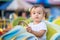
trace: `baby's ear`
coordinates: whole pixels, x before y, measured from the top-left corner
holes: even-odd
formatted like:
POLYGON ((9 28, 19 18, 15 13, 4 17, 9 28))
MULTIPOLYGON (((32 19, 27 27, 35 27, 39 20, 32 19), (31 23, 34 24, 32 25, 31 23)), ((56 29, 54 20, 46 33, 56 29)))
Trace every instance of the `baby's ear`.
POLYGON ((48 15, 46 11, 45 14, 45 18, 48 18, 48 15))
POLYGON ((45 19, 45 16, 42 16, 42 20, 45 19))
POLYGON ((47 19, 46 18, 45 15, 46 17, 45 11, 43 15, 45 16, 43 16, 43 20, 47 19))

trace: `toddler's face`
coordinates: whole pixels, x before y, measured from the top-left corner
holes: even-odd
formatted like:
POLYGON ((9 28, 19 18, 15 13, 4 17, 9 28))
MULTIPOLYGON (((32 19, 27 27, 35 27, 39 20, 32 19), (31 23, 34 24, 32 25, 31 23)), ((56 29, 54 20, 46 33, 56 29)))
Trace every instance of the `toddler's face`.
POLYGON ((44 14, 43 13, 43 9, 39 7, 35 8, 34 7, 31 11, 31 18, 35 21, 41 21, 43 18, 44 14))

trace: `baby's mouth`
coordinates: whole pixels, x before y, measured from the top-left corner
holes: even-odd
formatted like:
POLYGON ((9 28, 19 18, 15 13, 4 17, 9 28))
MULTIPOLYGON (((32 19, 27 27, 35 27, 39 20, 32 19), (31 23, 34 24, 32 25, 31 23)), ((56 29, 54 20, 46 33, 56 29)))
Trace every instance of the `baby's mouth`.
POLYGON ((36 17, 37 20, 39 17, 36 17))

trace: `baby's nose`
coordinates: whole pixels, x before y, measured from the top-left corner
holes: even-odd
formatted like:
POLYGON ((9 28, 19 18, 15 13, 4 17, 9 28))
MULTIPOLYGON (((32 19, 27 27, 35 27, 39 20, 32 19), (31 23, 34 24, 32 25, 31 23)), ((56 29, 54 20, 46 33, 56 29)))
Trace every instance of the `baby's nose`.
POLYGON ((37 15, 38 15, 38 13, 34 14, 37 15))

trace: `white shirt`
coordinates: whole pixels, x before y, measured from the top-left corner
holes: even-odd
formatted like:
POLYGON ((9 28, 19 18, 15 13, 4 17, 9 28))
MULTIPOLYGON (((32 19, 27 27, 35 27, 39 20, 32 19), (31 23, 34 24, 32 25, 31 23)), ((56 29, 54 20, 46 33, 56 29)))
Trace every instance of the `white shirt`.
POLYGON ((46 40, 46 36, 47 28, 45 23, 43 22, 38 23, 40 24, 34 24, 33 22, 28 25, 33 29, 31 30, 35 31, 39 32, 41 30, 46 30, 45 34, 41 37, 38 38, 38 40, 46 40))

